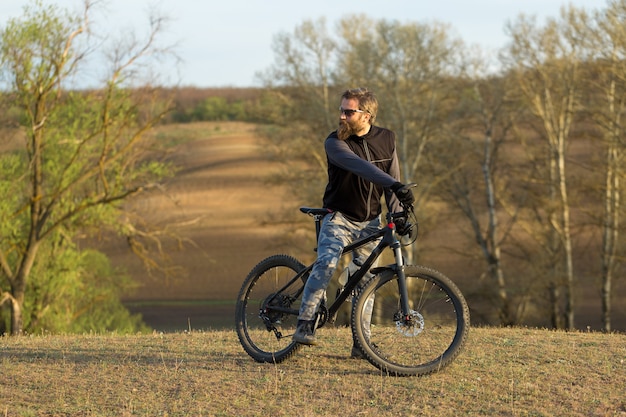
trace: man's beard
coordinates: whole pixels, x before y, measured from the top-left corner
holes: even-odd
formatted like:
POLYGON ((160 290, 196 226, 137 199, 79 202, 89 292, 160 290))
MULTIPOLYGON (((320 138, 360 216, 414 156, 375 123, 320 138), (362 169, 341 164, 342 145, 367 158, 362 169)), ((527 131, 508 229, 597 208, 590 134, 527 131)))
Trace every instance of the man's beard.
POLYGON ((352 135, 358 133, 362 129, 364 124, 362 120, 347 121, 348 120, 339 120, 339 127, 337 131, 338 138, 341 140, 346 140, 352 135))
POLYGON ((348 121, 341 120, 339 123, 339 127, 337 131, 338 138, 343 141, 344 140, 348 139, 354 132, 354 128, 352 127, 348 121))

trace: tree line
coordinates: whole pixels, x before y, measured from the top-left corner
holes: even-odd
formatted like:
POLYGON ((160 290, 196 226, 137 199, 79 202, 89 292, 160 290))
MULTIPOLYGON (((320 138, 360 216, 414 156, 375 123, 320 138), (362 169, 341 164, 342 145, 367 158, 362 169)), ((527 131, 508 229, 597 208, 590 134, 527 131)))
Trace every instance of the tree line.
MULTIPOLYGON (((424 230, 448 223, 458 224, 467 241, 454 249, 480 270, 468 291, 476 316, 497 325, 526 324, 538 317, 549 317, 550 327, 573 330, 579 289, 592 281, 602 300, 601 317, 604 331, 610 331, 615 282, 623 271, 622 192, 624 138, 622 117, 626 98, 626 0, 615 0, 599 11, 566 6, 559 15, 542 22, 523 14, 506 26, 509 43, 496 54, 465 45, 445 24, 401 23, 355 15, 343 17, 331 31, 325 19, 306 20, 290 33, 278 33, 273 40, 274 64, 257 74, 264 87, 222 95, 164 89, 147 69, 172 51, 156 43, 166 21, 156 15, 150 18, 152 32, 144 42, 128 36, 114 44, 108 54, 110 66, 103 76, 102 87, 88 91, 71 91, 66 82, 84 73, 83 64, 103 40, 91 37, 89 14, 95 3, 86 0, 84 16, 74 16, 36 1, 0 32, 0 69, 5 88, 0 95, 1 117, 0 187, 5 198, 0 204, 0 328, 16 335, 26 330, 76 331, 116 329, 141 330, 141 324, 124 310, 118 297, 133 284, 101 254, 81 246, 81 237, 108 232, 123 235, 148 268, 167 270, 157 257, 165 239, 181 240, 144 222, 123 203, 147 190, 158 189, 162 181, 176 173, 149 132, 157 124, 206 120, 240 120, 260 123, 268 151, 286 165, 281 180, 304 202, 318 201, 325 182, 326 163, 322 142, 338 121, 338 97, 345 88, 360 86, 374 90, 381 104, 377 123, 395 131, 403 181, 419 183, 416 205, 424 230), (583 252, 594 266, 578 261, 583 252)), ((420 249, 405 254, 411 263, 420 261, 420 249)))
MULTIPOLYGON (((491 323, 503 325, 524 324, 538 317, 549 317, 549 326, 561 329, 575 329, 575 308, 582 286, 599 290, 603 330, 610 331, 614 283, 624 271, 623 205, 624 141, 623 119, 626 96, 626 1, 608 1, 606 9, 590 11, 572 6, 562 8, 560 15, 539 23, 536 18, 522 15, 507 25, 508 46, 490 55, 452 36, 446 25, 374 20, 362 15, 346 16, 331 31, 324 19, 303 22, 291 33, 281 33, 274 38, 275 63, 259 76, 282 104, 281 129, 266 136, 276 156, 289 166, 283 178, 304 201, 318 201, 326 177, 322 141, 336 125, 338 96, 345 87, 365 86, 377 94, 380 106, 378 123, 395 131, 404 182, 418 182, 417 210, 428 228, 453 219, 463 219, 462 230, 468 239, 460 254, 480 263, 480 273, 470 291, 470 298, 483 301, 474 313, 491 323), (588 252, 584 262, 575 259, 588 252)), ((412 259, 419 257, 419 251, 406 255, 412 259)))

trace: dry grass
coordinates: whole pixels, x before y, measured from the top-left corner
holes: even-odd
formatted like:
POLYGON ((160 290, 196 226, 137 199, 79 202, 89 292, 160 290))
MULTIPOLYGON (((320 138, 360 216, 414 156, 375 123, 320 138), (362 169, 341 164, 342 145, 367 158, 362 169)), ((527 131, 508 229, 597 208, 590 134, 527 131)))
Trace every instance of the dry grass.
POLYGON ((291 359, 277 365, 257 364, 243 352, 233 331, 214 331, 133 336, 99 335, 69 336, 37 336, 0 339, 2 373, 0 377, 0 415, 13 416, 68 415, 120 416, 133 415, 273 416, 356 415, 397 416, 413 415, 436 416, 478 415, 519 416, 626 416, 626 335, 575 332, 569 333, 530 329, 473 328, 466 349, 452 365, 439 373, 422 378, 398 378, 385 376, 365 361, 348 359, 351 341, 348 328, 320 330, 321 346, 301 350, 291 359))

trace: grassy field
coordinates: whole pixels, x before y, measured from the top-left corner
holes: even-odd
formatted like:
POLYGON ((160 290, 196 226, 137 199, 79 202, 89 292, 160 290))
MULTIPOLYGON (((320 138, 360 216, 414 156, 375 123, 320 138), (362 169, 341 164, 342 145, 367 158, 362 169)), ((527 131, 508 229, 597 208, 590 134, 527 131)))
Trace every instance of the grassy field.
POLYGON ((325 328, 320 331, 321 346, 301 349, 292 359, 277 365, 256 363, 243 352, 233 331, 199 331, 130 336, 100 335, 1 338, 0 416, 294 416, 419 416, 626 416, 626 335, 521 329, 473 328, 465 350, 451 366, 436 374, 418 378, 399 378, 385 376, 367 362, 348 358, 352 339, 347 328, 325 328))

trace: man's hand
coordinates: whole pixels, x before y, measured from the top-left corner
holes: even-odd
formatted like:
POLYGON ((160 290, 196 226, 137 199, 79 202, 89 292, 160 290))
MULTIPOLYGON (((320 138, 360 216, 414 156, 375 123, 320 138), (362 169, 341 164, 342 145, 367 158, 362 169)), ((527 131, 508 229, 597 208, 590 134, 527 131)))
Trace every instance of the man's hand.
POLYGON ((390 187, 403 206, 412 206, 415 200, 414 196, 409 186, 403 184, 399 182, 396 182, 390 187))

